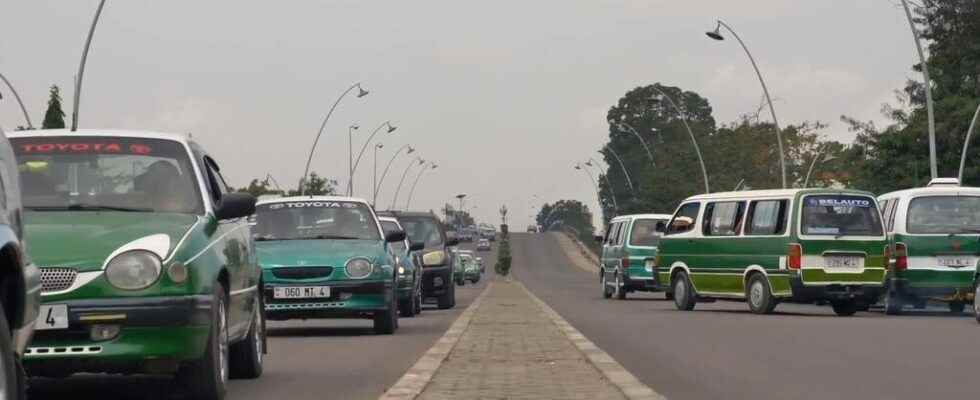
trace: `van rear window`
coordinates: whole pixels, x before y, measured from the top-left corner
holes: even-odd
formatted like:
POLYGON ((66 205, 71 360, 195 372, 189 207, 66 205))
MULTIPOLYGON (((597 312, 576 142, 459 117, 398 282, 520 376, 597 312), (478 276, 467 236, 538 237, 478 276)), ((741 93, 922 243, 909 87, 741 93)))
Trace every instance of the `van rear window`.
POLYGON ((815 195, 806 197, 803 204, 802 221, 802 233, 806 235, 859 236, 879 236, 883 234, 882 224, 874 199, 864 196, 842 195, 815 195))
POLYGON ((667 221, 663 220, 649 219, 638 219, 634 222, 630 238, 630 246, 647 247, 653 247, 658 246, 662 235, 656 228, 658 223, 666 225, 667 221))
POLYGON ((907 221, 907 229, 909 233, 932 234, 947 234, 980 233, 980 197, 974 196, 931 196, 927 197, 919 197, 912 200, 909 206, 907 221))

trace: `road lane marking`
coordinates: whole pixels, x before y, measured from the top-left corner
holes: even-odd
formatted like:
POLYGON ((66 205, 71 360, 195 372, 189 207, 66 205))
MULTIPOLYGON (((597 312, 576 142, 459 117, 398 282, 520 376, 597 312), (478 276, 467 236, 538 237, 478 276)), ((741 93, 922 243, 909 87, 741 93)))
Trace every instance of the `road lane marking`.
POLYGON ((473 315, 489 292, 494 283, 491 279, 481 293, 460 315, 440 339, 424 354, 418 360, 398 381, 379 397, 379 400, 397 400, 414 399, 419 396, 432 379, 435 373, 453 350, 464 333, 470 325, 473 315))
POLYGON ((516 282, 539 306, 543 311, 559 329, 575 346, 595 368, 599 371, 630 400, 651 400, 656 399, 661 400, 666 398, 643 383, 608 354, 592 342, 563 318, 553 309, 529 290, 520 282, 516 282))

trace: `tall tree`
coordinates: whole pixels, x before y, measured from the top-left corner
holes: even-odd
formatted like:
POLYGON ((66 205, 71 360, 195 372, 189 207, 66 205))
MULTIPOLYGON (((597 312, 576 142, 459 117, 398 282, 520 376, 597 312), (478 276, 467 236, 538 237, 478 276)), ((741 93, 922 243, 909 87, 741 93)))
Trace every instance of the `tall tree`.
MULTIPOLYGON (((333 179, 328 179, 320 176, 315 172, 310 172, 309 177, 304 183, 305 188, 302 192, 305 195, 315 196, 316 195, 332 195, 336 194, 337 181, 333 179)), ((290 190, 288 195, 293 196, 300 195, 301 191, 297 188, 296 190, 290 190)))
POLYGON ((540 226, 542 230, 560 230, 568 228, 577 233, 583 241, 590 242, 595 228, 592 224, 592 214, 586 205, 577 200, 560 200, 552 204, 544 204, 536 217, 536 223, 540 226))
POLYGON ((62 108, 62 100, 60 94, 60 88, 56 85, 52 85, 49 90, 49 96, 48 105, 42 125, 42 129, 64 129, 66 125, 64 120, 65 114, 62 108))

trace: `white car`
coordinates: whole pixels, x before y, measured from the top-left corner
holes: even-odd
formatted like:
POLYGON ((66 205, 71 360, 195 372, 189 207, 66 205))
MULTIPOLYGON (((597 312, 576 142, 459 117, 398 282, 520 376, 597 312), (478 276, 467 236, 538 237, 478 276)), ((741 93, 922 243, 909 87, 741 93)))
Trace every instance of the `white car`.
POLYGON ((491 250, 491 246, 489 240, 485 239, 480 239, 477 244, 476 249, 479 251, 489 251, 491 250))

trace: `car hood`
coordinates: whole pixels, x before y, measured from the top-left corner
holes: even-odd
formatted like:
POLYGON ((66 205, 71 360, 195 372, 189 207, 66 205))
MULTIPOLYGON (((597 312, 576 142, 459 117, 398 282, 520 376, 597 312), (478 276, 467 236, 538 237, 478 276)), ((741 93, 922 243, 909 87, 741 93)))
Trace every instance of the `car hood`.
POLYGON ((314 240, 297 240, 263 241, 256 242, 256 249, 260 265, 264 268, 272 268, 288 266, 322 266, 343 267, 350 258, 357 257, 365 257, 374 262, 378 262, 385 251, 384 243, 378 240, 345 240, 318 239, 314 240))
POLYGON ((73 267, 81 271, 100 270, 112 253, 124 246, 140 239, 142 243, 148 244, 145 238, 153 236, 152 245, 146 248, 156 249, 161 258, 167 258, 182 237, 199 220, 197 215, 164 213, 70 211, 27 211, 25 215, 25 238, 33 263, 43 267, 73 267), (168 240, 161 240, 163 234, 168 240))

